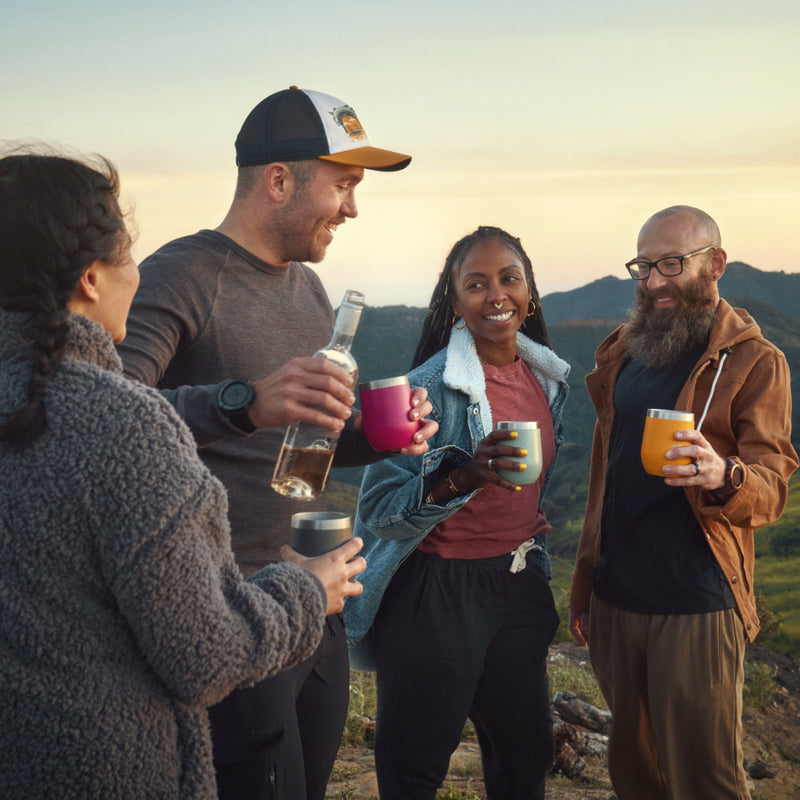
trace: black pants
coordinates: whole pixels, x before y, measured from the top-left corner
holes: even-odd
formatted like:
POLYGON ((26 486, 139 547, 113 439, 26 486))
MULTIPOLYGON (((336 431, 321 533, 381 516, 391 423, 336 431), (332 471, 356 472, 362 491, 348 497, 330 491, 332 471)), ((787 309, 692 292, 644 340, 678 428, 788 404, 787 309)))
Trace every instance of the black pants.
POLYGON ((338 614, 327 619, 321 643, 312 657, 292 668, 257 684, 252 688, 235 691, 220 703, 209 709, 219 800, 323 800, 328 780, 337 755, 346 718, 349 696, 349 664, 343 622, 338 614))
POLYGON ((376 621, 378 708, 375 749, 376 767, 381 800, 431 800, 445 779, 451 754, 458 745, 467 717, 473 721, 479 738, 487 795, 490 800, 533 800, 544 797, 545 777, 555 754, 545 657, 559 622, 548 580, 531 559, 525 571, 510 574, 511 556, 475 560, 445 559, 416 551, 398 571, 384 597, 376 621))

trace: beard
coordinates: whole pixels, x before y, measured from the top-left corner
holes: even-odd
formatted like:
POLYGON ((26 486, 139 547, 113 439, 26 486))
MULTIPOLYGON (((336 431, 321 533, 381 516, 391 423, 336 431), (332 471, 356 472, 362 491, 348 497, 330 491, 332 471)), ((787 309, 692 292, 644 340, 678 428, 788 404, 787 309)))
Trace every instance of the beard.
POLYGON ((710 271, 704 271, 695 279, 681 288, 670 284, 651 294, 643 287, 637 288, 637 303, 629 315, 623 334, 630 355, 651 367, 672 366, 706 346, 716 317, 717 297, 710 271), (666 296, 674 297, 678 302, 669 309, 656 309, 654 298, 666 296))
POLYGON ((275 223, 269 233, 273 247, 282 254, 282 260, 309 263, 320 263, 325 257, 330 237, 326 234, 325 225, 330 220, 319 218, 319 212, 314 206, 309 183, 301 185, 287 204, 276 214, 275 223))

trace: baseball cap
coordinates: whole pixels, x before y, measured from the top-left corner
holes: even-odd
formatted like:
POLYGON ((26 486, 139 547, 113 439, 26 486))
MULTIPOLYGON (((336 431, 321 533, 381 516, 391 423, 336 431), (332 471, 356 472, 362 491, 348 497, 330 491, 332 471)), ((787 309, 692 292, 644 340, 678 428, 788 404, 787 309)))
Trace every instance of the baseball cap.
POLYGON ((333 96, 293 86, 273 94, 261 101, 246 118, 236 140, 236 164, 241 167, 265 164, 277 161, 293 161, 317 158, 341 164, 383 171, 395 171, 405 168, 411 160, 411 156, 371 146, 362 125, 352 107, 333 96))

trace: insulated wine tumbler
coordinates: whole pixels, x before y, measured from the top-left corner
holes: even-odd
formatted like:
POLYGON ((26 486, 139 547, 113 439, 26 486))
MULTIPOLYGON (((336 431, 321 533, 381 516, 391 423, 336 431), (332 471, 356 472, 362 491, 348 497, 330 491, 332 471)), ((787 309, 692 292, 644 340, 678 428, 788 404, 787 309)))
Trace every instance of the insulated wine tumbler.
POLYGON ((336 548, 348 541, 353 535, 351 516, 345 513, 329 511, 297 512, 292 517, 289 543, 297 552, 307 557, 319 556, 336 548))
POLYGON ((646 416, 641 448, 641 458, 643 467, 648 474, 656 476, 665 477, 662 468, 668 464, 685 465, 692 463, 692 459, 688 458, 667 459, 664 454, 673 447, 687 446, 688 442, 680 442, 674 438, 675 432, 683 430, 694 429, 694 414, 690 412, 684 412, 666 409, 648 409, 646 416))
POLYGON ((361 383, 359 389, 363 429, 367 439, 372 447, 379 451, 397 450, 412 444, 414 435, 419 427, 419 421, 410 421, 408 416, 411 409, 411 391, 407 378, 403 376, 361 383))
POLYGON ((527 456, 521 457, 504 456, 500 458, 526 464, 528 468, 521 472, 509 470, 498 469, 497 473, 506 480, 517 485, 525 485, 535 483, 541 475, 542 467, 542 459, 541 436, 538 421, 501 421, 497 423, 496 429, 500 431, 517 431, 517 437, 513 439, 503 440, 502 443, 527 450, 527 456))

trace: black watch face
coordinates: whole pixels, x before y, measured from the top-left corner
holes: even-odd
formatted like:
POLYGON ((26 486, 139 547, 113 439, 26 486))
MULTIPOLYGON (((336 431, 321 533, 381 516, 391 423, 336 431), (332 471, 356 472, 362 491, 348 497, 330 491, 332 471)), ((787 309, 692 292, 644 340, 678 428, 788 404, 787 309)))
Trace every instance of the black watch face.
POLYGON ((738 489, 742 486, 743 480, 743 471, 740 465, 736 464, 731 471, 731 483, 734 488, 738 489))
POLYGON ((227 409, 234 409, 241 408, 248 402, 250 395, 250 388, 245 382, 237 382, 227 385, 221 394, 221 399, 227 409))

